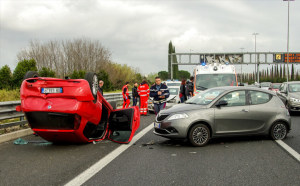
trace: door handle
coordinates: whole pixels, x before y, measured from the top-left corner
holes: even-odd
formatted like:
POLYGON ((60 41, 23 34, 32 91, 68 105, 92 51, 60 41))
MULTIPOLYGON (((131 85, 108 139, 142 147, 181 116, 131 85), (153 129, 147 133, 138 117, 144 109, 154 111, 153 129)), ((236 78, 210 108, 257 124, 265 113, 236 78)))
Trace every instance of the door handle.
POLYGON ((249 112, 249 110, 244 109, 241 111, 245 112, 249 112))

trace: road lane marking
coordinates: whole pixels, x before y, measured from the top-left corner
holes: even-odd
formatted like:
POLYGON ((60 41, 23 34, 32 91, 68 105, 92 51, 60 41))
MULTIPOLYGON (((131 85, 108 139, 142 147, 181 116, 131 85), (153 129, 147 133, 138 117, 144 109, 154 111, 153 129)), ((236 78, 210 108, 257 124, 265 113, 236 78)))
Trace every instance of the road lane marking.
POLYGON ((152 129, 153 129, 153 123, 150 124, 150 125, 143 129, 143 130, 133 137, 132 141, 128 144, 123 144, 119 147, 105 156, 105 157, 101 159, 93 165, 80 174, 76 177, 67 183, 65 186, 78 186, 83 184, 100 171, 107 165, 116 158, 123 152, 135 143, 143 136, 152 129))
POLYGON ((283 148, 297 160, 300 162, 300 154, 294 150, 289 146, 281 140, 274 140, 283 148))

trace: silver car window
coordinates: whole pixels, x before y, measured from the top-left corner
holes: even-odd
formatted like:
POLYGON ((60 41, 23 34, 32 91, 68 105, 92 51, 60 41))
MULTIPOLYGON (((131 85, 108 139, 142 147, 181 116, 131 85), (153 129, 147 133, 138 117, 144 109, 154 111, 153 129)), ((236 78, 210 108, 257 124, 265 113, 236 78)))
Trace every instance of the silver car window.
POLYGON ((300 83, 298 84, 292 84, 288 85, 289 92, 300 92, 300 83))
POLYGON ((238 106, 242 106, 246 105, 246 96, 245 91, 234 91, 232 92, 231 92, 223 96, 220 100, 220 101, 222 100, 227 101, 228 104, 226 105, 227 107, 238 106))
POLYGON ((206 105, 210 103, 216 98, 223 92, 226 90, 220 89, 209 89, 207 90, 202 92, 195 96, 191 98, 186 101, 186 104, 195 104, 206 105))
POLYGON ((272 97, 270 94, 264 92, 256 91, 250 91, 250 104, 252 105, 263 104, 269 102, 272 97))

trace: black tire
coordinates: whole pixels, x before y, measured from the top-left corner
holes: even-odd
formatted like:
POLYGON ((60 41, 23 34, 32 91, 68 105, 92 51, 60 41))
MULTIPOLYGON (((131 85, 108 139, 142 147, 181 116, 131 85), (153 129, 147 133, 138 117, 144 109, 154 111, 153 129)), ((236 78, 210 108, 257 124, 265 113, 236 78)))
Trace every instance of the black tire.
POLYGON ((204 146, 209 142, 210 138, 210 131, 208 127, 206 125, 202 124, 196 124, 189 130, 188 137, 190 143, 194 146, 200 147, 204 146))
POLYGON ((97 99, 98 85, 98 79, 96 74, 97 73, 89 72, 85 74, 85 78, 83 79, 87 80, 90 86, 90 89, 93 96, 94 97, 94 101, 92 102, 96 103, 97 99))
POLYGON ((270 131, 270 135, 273 140, 280 140, 284 139, 287 135, 287 133, 288 129, 286 124, 282 122, 277 122, 273 124, 270 131))
POLYGON ((25 81, 25 79, 39 77, 39 74, 35 71, 28 71, 24 76, 23 80, 24 79, 25 81))

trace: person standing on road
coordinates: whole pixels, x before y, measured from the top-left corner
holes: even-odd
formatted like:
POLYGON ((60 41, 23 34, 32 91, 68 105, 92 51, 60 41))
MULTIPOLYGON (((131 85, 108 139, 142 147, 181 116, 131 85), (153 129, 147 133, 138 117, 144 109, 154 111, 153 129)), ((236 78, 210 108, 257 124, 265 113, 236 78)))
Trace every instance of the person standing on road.
POLYGON ((102 88, 104 84, 105 83, 101 80, 100 79, 98 89, 102 96, 103 96, 103 88, 102 88))
POLYGON ((150 97, 152 97, 153 98, 154 106, 155 113, 157 114, 162 110, 164 109, 166 102, 166 100, 169 96, 169 91, 167 85, 161 83, 161 81, 160 77, 156 77, 155 80, 155 84, 151 86, 150 91, 150 97))
POLYGON ((148 102, 149 94, 150 92, 149 87, 146 80, 143 80, 141 84, 139 85, 138 89, 138 93, 140 97, 140 115, 147 115, 148 111, 148 102))
POLYGON ((122 90, 123 100, 123 108, 128 108, 128 107, 130 103, 130 98, 128 90, 129 82, 125 82, 127 83, 123 86, 122 90))
POLYGON ((187 89, 187 94, 188 92, 187 96, 187 99, 191 98, 192 96, 193 98, 194 92, 194 78, 192 75, 190 78, 190 81, 187 82, 187 87, 186 85, 187 89))
POLYGON ((133 106, 136 106, 137 105, 138 97, 139 99, 138 89, 138 85, 135 81, 134 86, 132 89, 132 94, 133 102, 133 106))
POLYGON ((180 99, 181 103, 183 103, 187 100, 187 96, 186 93, 188 92, 186 86, 186 81, 184 78, 181 83, 180 90, 180 99))

